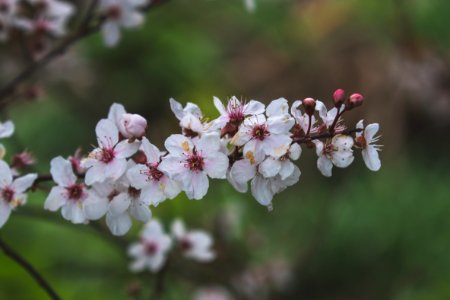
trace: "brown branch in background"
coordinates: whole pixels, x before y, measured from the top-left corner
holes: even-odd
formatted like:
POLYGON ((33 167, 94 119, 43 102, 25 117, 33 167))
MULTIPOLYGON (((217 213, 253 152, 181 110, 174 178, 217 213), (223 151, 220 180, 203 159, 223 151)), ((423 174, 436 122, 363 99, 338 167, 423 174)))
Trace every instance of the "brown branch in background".
MULTIPOLYGON (((87 12, 86 17, 79 29, 64 39, 51 50, 41 58, 30 64, 21 71, 17 76, 0 88, 0 109, 3 108, 15 99, 14 95, 19 85, 23 82, 27 80, 38 71, 46 66, 55 59, 66 52, 75 43, 92 34, 98 32, 104 20, 101 16, 98 20, 94 20, 93 15, 95 11, 97 1, 93 1, 87 12)), ((142 10, 145 12, 152 8, 169 1, 170 0, 154 0, 142 10)))
POLYGON ((23 268, 39 285, 48 295, 50 299, 58 300, 61 299, 55 291, 39 272, 27 261, 0 238, 0 248, 5 254, 7 256, 13 260, 23 268))

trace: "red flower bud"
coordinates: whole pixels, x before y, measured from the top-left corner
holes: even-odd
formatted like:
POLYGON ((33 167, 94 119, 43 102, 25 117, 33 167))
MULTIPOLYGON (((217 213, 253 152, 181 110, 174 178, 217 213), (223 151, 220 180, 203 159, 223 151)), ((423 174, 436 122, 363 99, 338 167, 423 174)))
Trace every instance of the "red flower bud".
POLYGON ((337 89, 333 94, 333 99, 336 107, 340 107, 345 101, 345 91, 342 89, 337 89))
POLYGON ((303 103, 305 110, 306 113, 311 116, 312 115, 314 114, 315 109, 316 105, 316 101, 312 98, 307 98, 303 100, 303 103))
POLYGON ((359 106, 362 105, 364 98, 361 94, 357 93, 355 93, 351 95, 348 101, 348 105, 347 109, 351 109, 359 106))

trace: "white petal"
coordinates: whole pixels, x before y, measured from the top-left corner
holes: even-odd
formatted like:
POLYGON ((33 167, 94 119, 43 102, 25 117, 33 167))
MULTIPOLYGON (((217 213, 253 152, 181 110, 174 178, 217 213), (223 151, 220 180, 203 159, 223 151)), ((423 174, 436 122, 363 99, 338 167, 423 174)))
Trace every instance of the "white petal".
POLYGON ((279 158, 287 153, 288 150, 292 141, 292 139, 287 135, 271 135, 267 137, 266 137, 263 142, 263 146, 262 146, 266 154, 275 157, 275 158, 279 158))
POLYGON ((15 192, 19 194, 24 192, 31 187, 38 176, 37 174, 27 174, 27 175, 20 177, 14 180, 13 185, 15 192))
POLYGON ((274 177, 275 176, 280 172, 281 168, 281 164, 279 160, 278 159, 270 158, 270 157, 266 159, 259 165, 258 171, 266 178, 274 177))
POLYGON ((178 102, 175 99, 171 98, 169 100, 171 109, 173 113, 174 113, 178 120, 180 120, 184 117, 185 113, 184 114, 183 106, 178 102))
POLYGON ((116 126, 111 120, 107 119, 102 119, 97 123, 96 128, 96 133, 99 145, 103 148, 111 149, 113 146, 117 144, 119 138, 119 134, 118 130, 116 126))
POLYGON ((44 204, 44 208, 51 211, 57 211, 60 207, 66 203, 66 192, 65 188, 58 186, 54 186, 51 190, 44 204))
POLYGON ((219 112, 222 115, 226 115, 227 113, 227 112, 223 104, 219 98, 217 97, 213 97, 214 104, 216 108, 219 112))
POLYGON ((80 224, 85 222, 86 218, 83 211, 82 204, 81 202, 77 202, 71 201, 66 203, 66 205, 62 206, 61 211, 62 215, 65 219, 70 221, 75 224, 80 224))
POLYGON ((268 119, 268 131, 273 134, 288 134, 290 130, 294 125, 295 124, 295 120, 288 114, 283 114, 285 115, 277 115, 268 119))
POLYGON ((65 187, 69 187, 75 183, 77 178, 73 171, 73 168, 71 162, 67 160, 60 156, 52 159, 51 164, 50 172, 54 181, 59 185, 65 187))
POLYGON ((110 108, 108 115, 108 119, 109 119, 112 121, 118 126, 123 115, 126 114, 126 111, 123 105, 121 105, 123 104, 113 103, 110 108))
POLYGON ((353 162, 354 158, 352 151, 337 151, 332 153, 332 161, 335 166, 341 168, 345 168, 347 167, 353 162))
POLYGON ((207 175, 203 172, 198 172, 196 173, 192 172, 191 175, 191 182, 187 184, 189 185, 183 190, 185 191, 188 198, 191 199, 199 200, 203 198, 206 194, 209 186, 209 183, 207 175))
POLYGON ((115 216, 124 213, 129 208, 131 204, 131 200, 129 196, 128 197, 128 193, 125 192, 120 194, 113 198, 109 204, 108 211, 111 215, 115 216))
POLYGON ((251 100, 246 104, 244 106, 244 114, 247 115, 256 115, 263 114, 265 110, 265 106, 264 104, 260 102, 255 100, 251 100))
POLYGON ((230 172, 233 179, 238 183, 242 184, 246 183, 253 178, 256 174, 256 166, 246 159, 241 159, 243 160, 236 161, 231 168, 230 172))
POLYGON ((178 183, 171 179, 167 178, 164 183, 165 184, 164 191, 165 194, 167 198, 172 199, 176 197, 181 191, 181 189, 178 183))
POLYGON ((299 144, 295 143, 291 145, 289 149, 289 158, 293 160, 298 160, 300 158, 302 151, 302 150, 299 144))
POLYGON ((127 158, 133 155, 139 148, 140 144, 137 140, 131 143, 127 140, 124 140, 117 144, 114 149, 115 154, 117 158, 127 158))
MULTIPOLYGON (((127 168, 127 163, 126 159, 119 158, 115 158, 108 163, 104 165, 104 172, 103 176, 104 176, 109 179, 114 180, 118 180, 125 172, 127 168)), ((91 169, 87 170, 90 171, 91 169)))
POLYGON ((209 155, 207 154, 219 151, 221 145, 219 135, 214 133, 209 133, 211 134, 206 134, 201 137, 201 138, 194 142, 196 149, 203 153, 204 156, 209 155))
POLYGON ((104 22, 102 27, 101 29, 103 37, 105 43, 107 47, 112 47, 116 46, 120 39, 120 29, 118 23, 114 21, 107 21, 105 22, 104 22))
POLYGON ((378 152, 374 146, 368 145, 367 148, 362 150, 362 153, 363 159, 367 167, 372 171, 378 171, 381 167, 381 161, 380 161, 378 152))
POLYGON ((184 160, 180 159, 181 158, 170 156, 168 156, 163 158, 162 162, 159 164, 158 169, 171 177, 173 177, 187 170, 184 166, 184 160))
POLYGON ((117 236, 121 236, 126 234, 130 229, 132 225, 132 223, 128 213, 125 213, 114 216, 113 215, 108 213, 106 216, 106 223, 112 234, 117 236))
POLYGON ((84 201, 83 207, 86 218, 90 220, 95 220, 99 219, 105 215, 108 209, 108 199, 100 197, 98 197, 91 192, 90 191, 89 195, 84 201))
POLYGON ((7 221, 8 220, 11 213, 11 208, 9 204, 5 201, 0 200, 0 228, 4 227, 3 226, 7 221))
POLYGON ((228 169, 229 161, 228 157, 224 154, 219 152, 217 152, 213 154, 215 155, 210 155, 205 158, 204 163, 204 169, 211 178, 215 178, 222 179, 226 178, 226 173, 228 169))
POLYGON ((105 171, 106 165, 98 162, 93 166, 88 169, 85 175, 85 182, 87 185, 91 185, 98 182, 102 182, 106 179, 105 175, 105 171))
POLYGON ((364 131, 364 136, 367 142, 367 143, 371 143, 376 133, 378 132, 379 128, 379 124, 377 123, 372 123, 367 126, 364 131))
POLYGON ((284 98, 281 98, 274 100, 267 106, 266 111, 266 115, 269 117, 277 116, 285 114, 288 114, 289 108, 288 101, 284 98))
POLYGON ((184 223, 181 219, 178 219, 174 220, 171 226, 171 232, 177 239, 181 239, 186 233, 186 229, 184 223))
POLYGON ((0 138, 6 138, 12 136, 13 132, 14 134, 15 127, 12 121, 7 121, 3 123, 0 123, 0 138))
POLYGON ((137 164, 137 165, 131 168, 127 171, 127 177, 129 181, 131 186, 138 189, 141 189, 149 185, 150 181, 149 177, 145 174, 147 173, 149 169, 146 165, 141 164, 137 164))
POLYGON ((160 161, 161 153, 160 151, 155 145, 151 144, 149 140, 145 137, 142 140, 141 144, 141 148, 145 155, 146 155, 147 161, 149 163, 157 163, 160 161))
POLYGON ((9 167, 7 163, 2 160, 0 160, 0 188, 2 188, 12 183, 13 178, 10 167, 9 167))
POLYGON ((167 198, 165 197, 164 192, 164 186, 162 182, 156 181, 151 181, 145 188, 141 190, 141 199, 149 204, 151 203, 155 206, 156 206, 167 198))
POLYGON ((173 134, 166 139, 165 143, 165 147, 169 152, 170 154, 174 155, 181 156, 185 153, 189 153, 192 150, 193 146, 192 142, 186 137, 182 135, 178 134, 173 134))
POLYGON ((152 215, 152 214, 149 208, 146 204, 141 201, 136 201, 135 199, 131 204, 129 211, 131 215, 132 216, 136 219, 140 221, 145 223, 149 221, 151 219, 152 215))
POLYGON ((322 174, 323 175, 327 177, 331 177, 332 175, 332 170, 333 164, 331 160, 326 157, 322 155, 320 155, 317 161, 317 166, 319 170, 322 174))
POLYGON ((282 162, 281 163, 281 168, 279 172, 279 174, 281 178, 281 180, 285 180, 287 177, 291 176, 295 169, 295 166, 291 161, 287 160, 282 162))
POLYGON ((352 147, 353 147, 354 141, 352 137, 347 135, 343 135, 339 134, 339 135, 334 136, 332 140, 332 144, 337 148, 337 151, 351 151, 352 147))
POLYGON ((268 179, 266 179, 261 176, 257 176, 252 180, 251 185, 251 190, 252 194, 255 198, 261 205, 268 206, 272 203, 273 194, 270 188, 270 184, 268 179))

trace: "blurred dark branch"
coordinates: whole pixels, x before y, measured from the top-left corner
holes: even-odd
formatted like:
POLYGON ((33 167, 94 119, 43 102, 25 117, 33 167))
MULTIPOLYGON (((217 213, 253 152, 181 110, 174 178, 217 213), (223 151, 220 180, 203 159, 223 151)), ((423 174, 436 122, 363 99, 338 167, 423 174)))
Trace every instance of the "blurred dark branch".
MULTIPOLYGON (((46 66, 55 59, 63 54, 72 46, 77 42, 99 31, 105 19, 105 18, 101 16, 94 20, 95 9, 97 5, 97 1, 92 1, 92 3, 88 9, 86 15, 80 27, 80 28, 64 39, 51 50, 45 54, 42 58, 31 63, 20 72, 17 76, 0 88, 0 110, 17 98, 13 97, 19 85, 23 82, 27 80, 37 72, 46 66)), ((143 8, 143 11, 146 12, 153 8, 169 1, 170 0, 155 0, 143 8)))
POLYGON ((56 300, 61 299, 50 285, 38 271, 27 261, 0 238, 0 248, 5 254, 7 256, 13 260, 23 268, 39 285, 48 295, 50 299, 56 300))

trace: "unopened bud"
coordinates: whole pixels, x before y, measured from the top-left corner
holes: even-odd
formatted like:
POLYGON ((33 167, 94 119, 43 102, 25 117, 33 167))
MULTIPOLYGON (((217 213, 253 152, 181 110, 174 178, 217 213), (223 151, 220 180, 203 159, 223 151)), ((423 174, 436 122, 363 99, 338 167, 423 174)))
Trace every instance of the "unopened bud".
POLYGON ((312 116, 314 114, 316 105, 316 101, 312 98, 307 98, 303 100, 303 104, 305 109, 305 112, 310 116, 312 116))
POLYGON ((348 101, 348 109, 351 109, 359 106, 362 105, 364 98, 362 95, 358 93, 355 93, 351 95, 348 101))
POLYGON ((33 155, 29 152, 25 151, 24 152, 13 155, 13 156, 11 160, 11 167, 18 169, 33 165, 35 163, 35 159, 33 155))
POLYGON ((345 101, 345 91, 342 89, 337 89, 333 94, 333 100, 335 104, 336 107, 340 107, 345 101))
POLYGON ((146 132, 147 128, 147 123, 146 119, 141 116, 137 114, 132 114, 126 113, 121 117, 120 122, 120 131, 124 137, 129 138, 140 138, 144 136, 146 132))

